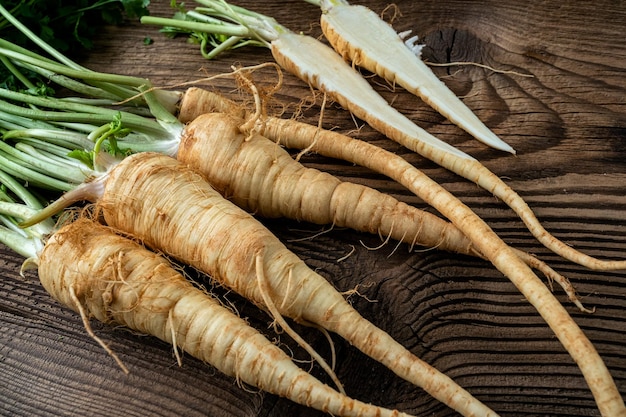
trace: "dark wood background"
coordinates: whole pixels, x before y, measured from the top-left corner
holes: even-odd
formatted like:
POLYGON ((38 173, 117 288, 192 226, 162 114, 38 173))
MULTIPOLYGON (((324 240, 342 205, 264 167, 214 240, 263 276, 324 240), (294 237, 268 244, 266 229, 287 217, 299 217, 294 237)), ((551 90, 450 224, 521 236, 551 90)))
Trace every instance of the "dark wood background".
MULTIPOLYGON (((432 133, 477 157, 522 195, 551 232, 578 249, 600 257, 626 259, 626 45, 623 32, 626 22, 626 4, 614 1, 581 2, 424 0, 419 2, 397 0, 396 29, 413 29, 425 44, 424 58, 437 63, 467 61, 534 76, 499 73, 475 66, 432 67, 435 71, 491 128, 519 152, 516 157, 485 148, 409 94, 372 78, 378 89, 402 111, 432 133)), ((320 227, 282 220, 265 222, 288 246, 343 291, 359 285, 362 296, 350 297, 357 309, 419 356, 447 374, 504 416, 597 416, 595 404, 579 370, 539 316, 507 280, 486 262, 431 250, 409 253, 405 245, 368 250, 380 243, 379 238, 337 229, 313 238, 320 227)), ((20 278, 19 270, 22 258, 0 246, 0 416, 198 416, 233 417, 319 416, 323 414, 249 388, 241 389, 234 380, 187 356, 179 368, 169 346, 153 338, 94 323, 95 329, 132 371, 127 377, 86 333, 77 315, 53 301, 39 285, 35 272, 20 278)), ((535 253, 573 281, 587 306, 597 308, 594 314, 580 313, 558 289, 554 290, 600 352, 622 393, 626 393, 626 272, 593 272, 556 257, 537 243, 509 209, 479 188, 427 162, 363 127, 358 135, 405 156, 466 202, 510 244, 535 253)), ((268 50, 257 48, 233 51, 209 63, 185 39, 165 39, 155 28, 132 24, 119 28, 104 28, 85 64, 89 68, 148 77, 162 87, 228 71, 232 64, 249 65, 272 61, 268 50), (145 36, 155 40, 144 46, 145 36)), ((351 396, 420 416, 449 416, 455 414, 335 337, 338 360, 337 373, 351 396)), ((319 36, 318 9, 301 1, 256 2, 243 0, 239 4, 273 16, 292 29, 319 36)), ((350 180, 360 181, 422 208, 424 204, 397 184, 364 169, 309 154, 302 162, 350 180)), ((269 317, 232 294, 224 294, 257 328, 286 345, 294 346, 285 336, 272 334, 269 317)), ((309 88, 288 74, 278 96, 291 112, 302 99, 312 100, 309 88)), ((344 111, 332 105, 325 112, 324 124, 346 132, 355 129, 354 120, 344 111)), ((315 330, 300 330, 324 355, 328 353, 328 343, 315 330)), ((221 79, 208 86, 237 98, 232 80, 221 79)), ((152 15, 170 16, 167 0, 152 0, 152 15)), ((384 1, 362 1, 380 13, 388 3, 384 1)), ((318 106, 305 111, 306 120, 317 123, 318 106)), ((306 356, 294 348, 294 356, 306 360, 306 356)))

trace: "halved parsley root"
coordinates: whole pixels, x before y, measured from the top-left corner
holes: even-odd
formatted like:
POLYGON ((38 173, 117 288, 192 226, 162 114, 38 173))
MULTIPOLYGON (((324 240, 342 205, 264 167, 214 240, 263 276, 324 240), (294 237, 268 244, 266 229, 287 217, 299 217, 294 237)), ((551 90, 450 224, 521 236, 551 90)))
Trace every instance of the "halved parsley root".
POLYGON ((378 75, 387 80, 393 85, 399 85, 408 91, 418 96, 452 122, 482 142, 496 148, 514 153, 513 149, 501 140, 488 128, 477 117, 428 67, 420 58, 418 51, 409 47, 412 39, 404 41, 398 33, 377 14, 363 5, 352 5, 344 0, 304 0, 321 6, 322 12, 320 20, 325 37, 337 52, 345 59, 378 75), (363 36, 363 27, 368 27, 368 36, 363 36))

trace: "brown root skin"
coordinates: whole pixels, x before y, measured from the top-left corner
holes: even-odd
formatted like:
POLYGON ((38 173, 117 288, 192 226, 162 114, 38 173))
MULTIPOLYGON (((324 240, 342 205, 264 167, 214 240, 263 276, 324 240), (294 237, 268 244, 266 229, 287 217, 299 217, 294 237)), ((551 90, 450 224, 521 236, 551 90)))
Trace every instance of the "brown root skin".
POLYGON ((340 393, 345 395, 345 391, 342 385, 334 371, 334 366, 328 365, 324 359, 296 332, 295 332, 283 317, 273 302, 271 291, 265 277, 262 256, 258 255, 255 259, 255 265, 259 292, 270 314, 273 318, 275 323, 279 325, 293 340, 297 342, 299 346, 303 347, 331 378, 340 393))
POLYGON ((154 336, 171 344, 175 340, 179 348, 193 356, 214 366, 222 372, 248 384, 333 415, 360 417, 410 417, 406 414, 359 402, 336 392, 296 366, 284 352, 211 296, 196 288, 180 274, 163 258, 132 241, 116 234, 109 228, 84 218, 63 227, 48 242, 41 256, 39 270, 40 282, 56 300, 82 314, 83 319, 90 315, 105 323, 123 325, 140 332, 154 336), (74 261, 60 263, 59 259, 74 261))
POLYGON ((366 354, 388 367, 398 375, 418 386, 440 401, 466 416, 495 416, 494 412, 480 402, 448 377, 417 358, 387 334, 362 317, 327 280, 308 268, 304 262, 289 250, 267 229, 249 214, 225 199, 192 169, 176 160, 160 154, 140 153, 126 158, 110 173, 104 194, 98 204, 107 224, 138 237, 148 246, 158 250, 209 275, 218 282, 260 306, 264 304, 257 285, 256 257, 261 256, 269 291, 281 315, 295 320, 315 323, 338 334, 366 354))

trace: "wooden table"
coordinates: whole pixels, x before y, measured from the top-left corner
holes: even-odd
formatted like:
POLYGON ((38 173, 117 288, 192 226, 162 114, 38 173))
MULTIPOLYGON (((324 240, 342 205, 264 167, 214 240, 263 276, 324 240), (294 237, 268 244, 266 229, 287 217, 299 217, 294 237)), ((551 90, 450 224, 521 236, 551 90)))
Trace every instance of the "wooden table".
MULTIPOLYGON (((580 250, 599 257, 626 259, 626 44, 623 37, 626 7, 618 2, 509 2, 500 0, 399 2, 394 26, 399 30, 413 29, 425 44, 424 57, 433 63, 474 62, 514 73, 497 72, 473 65, 433 67, 434 71, 500 136, 519 152, 513 156, 486 148, 411 95, 372 78, 378 90, 408 116, 435 135, 473 155, 501 176, 526 199, 550 232, 580 250)), ((408 246, 389 243, 374 251, 381 239, 340 229, 317 235, 321 227, 291 221, 265 221, 268 227, 304 260, 343 291, 358 287, 360 294, 349 297, 356 308, 416 354, 451 377, 504 416, 597 416, 596 406, 578 369, 544 322, 507 279, 486 262, 432 250, 408 251, 408 246)), ((39 285, 35 272, 19 277, 21 257, 0 246, 0 416, 33 416, 319 416, 323 414, 244 386, 188 356, 178 368, 171 347, 153 338, 93 323, 96 333, 107 342, 132 372, 125 376, 109 356, 87 335, 78 316, 52 300, 39 285)), ((593 272, 566 261, 542 248, 507 207, 475 186, 388 141, 334 104, 326 109, 323 125, 347 132, 359 127, 358 136, 402 155, 446 187, 482 216, 509 244, 534 253, 572 280, 586 305, 597 309, 593 315, 579 312, 557 287, 555 293, 599 350, 622 393, 626 393, 626 272, 593 272)), ((131 24, 121 28, 105 28, 83 64, 95 69, 148 77, 162 87, 229 71, 231 65, 250 65, 272 61, 268 50, 256 47, 229 52, 211 63, 202 59, 195 46, 181 39, 166 39, 153 27, 131 24), (154 39, 152 45, 143 44, 145 36, 154 39)), ((454 413, 335 337, 337 372, 348 393, 356 398, 421 416, 450 416, 454 413)), ((346 179, 367 184, 422 208, 425 204, 397 184, 368 170, 309 154, 301 161, 346 179)), ((238 3, 273 16, 290 28, 319 36, 318 9, 301 1, 262 2, 242 1, 238 3)), ((261 331, 293 349, 294 357, 308 359, 284 334, 276 335, 267 327, 272 319, 233 294, 222 294, 261 331)), ((278 96, 292 112, 299 102, 313 99, 310 89, 288 73, 278 96)), ((324 355, 328 355, 328 343, 316 330, 297 328, 324 355)), ((237 99, 232 79, 217 79, 208 86, 237 99)), ((169 16, 168 2, 153 0, 152 15, 169 16)), ((316 124, 320 108, 316 104, 304 112, 305 120, 316 124)), ((384 11, 386 1, 362 1, 378 13, 384 11)), ((266 72, 266 82, 273 82, 273 72, 266 72)))

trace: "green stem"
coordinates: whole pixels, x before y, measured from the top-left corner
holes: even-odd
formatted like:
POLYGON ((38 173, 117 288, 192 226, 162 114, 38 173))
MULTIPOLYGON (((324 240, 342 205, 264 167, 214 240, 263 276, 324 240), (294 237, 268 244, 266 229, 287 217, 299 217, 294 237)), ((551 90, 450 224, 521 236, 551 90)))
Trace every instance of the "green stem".
POLYGON ((3 111, 4 104, 8 104, 12 106, 10 103, 0 100, 0 128, 11 130, 28 128, 37 129, 54 129, 54 125, 44 121, 34 119, 3 111))
POLYGON ((20 222, 19 226, 24 228, 33 226, 45 220, 50 218, 75 203, 86 200, 88 201, 98 199, 102 192, 103 185, 106 180, 106 174, 96 178, 93 182, 82 183, 71 190, 63 194, 60 198, 49 204, 43 209, 38 211, 36 215, 30 217, 20 222))
POLYGON ((290 30, 280 24, 273 18, 245 8, 232 5, 223 0, 195 0, 199 3, 210 8, 207 10, 200 8, 196 9, 214 16, 228 19, 246 27, 255 35, 253 37, 260 41, 270 42, 276 39, 280 34, 290 32, 290 30))
MULTIPOLYGON (((127 112, 77 103, 73 103, 53 98, 34 96, 0 88, 0 97, 33 105, 63 111, 49 111, 22 107, 0 100, 0 111, 28 118, 45 121, 56 121, 88 123, 94 125, 101 125, 110 122, 121 112, 124 124, 129 128, 160 137, 164 134, 163 127, 156 121, 127 112)), ((167 113, 170 119, 174 117, 171 113, 167 113)), ((154 107, 160 107, 156 103, 154 107)))
POLYGON ((31 55, 22 54, 6 48, 0 47, 0 54, 12 59, 40 67, 69 77, 92 81, 96 81, 138 87, 149 83, 147 79, 122 75, 104 73, 83 69, 79 69, 68 67, 64 65, 30 56, 31 55))
MULTIPOLYGON (((58 81, 53 78, 59 78, 59 84, 65 86, 77 92, 85 92, 86 87, 81 87, 75 90, 76 86, 68 83, 61 76, 71 77, 92 83, 91 87, 100 91, 96 97, 112 97, 116 100, 126 99, 135 95, 137 91, 129 87, 137 87, 145 84, 149 81, 142 78, 103 73, 96 72, 83 67, 64 64, 50 59, 4 40, 0 38, 0 55, 13 60, 17 63, 45 77, 49 77, 54 81, 58 81)), ((53 55, 62 57, 64 56, 57 52, 53 55)), ((63 62, 72 62, 66 59, 60 61, 63 62)), ((37 38, 42 44, 44 42, 38 38, 37 38)), ((48 49, 53 50, 50 46, 48 49)))
POLYGON ((49 142, 32 138, 23 138, 15 144, 15 147, 27 153, 35 153, 42 156, 42 158, 49 158, 54 161, 65 166, 81 170, 85 169, 84 164, 72 158, 68 158, 68 154, 73 150, 78 149, 89 149, 94 145, 90 142, 88 147, 81 148, 69 145, 69 147, 59 145, 49 142))
POLYGON ((42 209, 43 207, 39 199, 38 199, 24 187, 13 177, 9 175, 4 171, 0 170, 0 184, 5 185, 9 189, 22 201, 28 206, 34 209, 42 209))
POLYGON ((35 85, 25 76, 21 73, 9 59, 3 56, 0 56, 0 61, 17 79, 25 85, 27 89, 35 88, 35 85))
POLYGON ((65 181, 72 182, 79 178, 83 177, 87 178, 95 173, 87 169, 84 164, 69 160, 67 155, 71 152, 65 148, 65 153, 61 155, 55 150, 45 147, 36 147, 23 141, 14 145, 16 149, 36 161, 32 165, 41 168, 45 168, 47 172, 53 168, 55 177, 65 181))
POLYGON ((86 134, 73 132, 66 129, 23 129, 21 130, 10 130, 4 133, 3 138, 7 141, 11 139, 18 139, 21 141, 35 141, 38 139, 42 140, 49 145, 53 144, 63 148, 80 149, 90 149, 93 145, 92 141, 88 140, 86 134))
POLYGON ((116 94, 95 86, 83 83, 67 76, 56 72, 50 71, 39 66, 21 62, 20 64, 26 68, 67 89, 86 96, 102 99, 107 99, 111 102, 116 102, 126 98, 130 92, 126 92, 124 95, 116 94))
POLYGON ((15 162, 15 160, 3 153, 0 153, 0 165, 4 171, 16 178, 20 178, 38 187, 46 189, 62 191, 68 191, 75 187, 75 184, 73 184, 53 178, 40 172, 24 166, 19 163, 15 162))
POLYGON ((5 49, 10 50, 23 55, 32 57, 33 59, 37 59, 43 62, 53 63, 57 62, 49 58, 44 57, 29 49, 20 46, 0 38, 0 47, 5 49))
POLYGON ((19 202, 12 198, 8 198, 8 194, 4 193, 5 200, 0 202, 0 221, 5 225, 0 227, 0 243, 4 244, 27 259, 32 258, 36 259, 43 246, 43 237, 51 233, 54 228, 55 222, 51 219, 45 219, 37 225, 25 229, 19 227, 18 222, 30 218, 36 215, 43 207, 39 200, 16 180, 4 171, 0 170, 0 184, 13 193, 19 202))
POLYGON ((239 36, 231 36, 224 41, 218 44, 214 45, 213 49, 208 53, 206 49, 206 44, 208 40, 203 39, 201 46, 201 52, 202 56, 206 59, 212 59, 220 54, 225 51, 235 48, 239 43, 240 45, 243 38, 239 36))
POLYGON ((23 204, 12 202, 8 202, 0 201, 0 214, 16 218, 25 219, 31 217, 37 213, 37 210, 31 208, 23 204))
MULTIPOLYGON (((12 51, 18 56, 25 57, 29 57, 31 61, 26 61, 22 58, 16 60, 23 63, 28 62, 36 67, 47 68, 54 72, 68 75, 69 71, 73 70, 83 74, 96 74, 95 72, 81 66, 72 61, 53 48, 27 28, 0 6, 0 14, 3 14, 12 24, 32 41, 58 60, 57 61, 44 57, 34 52, 2 39, 0 39, 0 45, 4 51, 12 51), (59 71, 59 62, 66 71, 59 71), (51 65, 57 69, 52 69, 45 65, 51 65)), ((101 80, 97 78, 90 78, 93 85, 120 98, 125 98, 133 95, 133 91, 118 84, 127 84, 113 80, 101 80)))
POLYGON ((68 182, 74 182, 82 176, 82 180, 86 179, 91 174, 87 169, 80 171, 75 171, 67 166, 52 161, 43 154, 32 149, 28 152, 20 149, 17 146, 13 147, 4 142, 0 142, 0 155, 4 154, 6 158, 11 160, 19 164, 24 167, 40 172, 46 172, 53 178, 68 182))
POLYGON ((0 226, 0 242, 27 259, 36 258, 43 245, 41 239, 25 236, 4 226, 0 226))
POLYGON ((183 30, 200 39, 203 44, 207 44, 206 35, 225 35, 230 37, 219 42, 211 53, 202 53, 206 58, 212 58, 224 50, 249 44, 260 45, 269 47, 271 42, 283 33, 290 31, 271 17, 229 4, 225 1, 213 0, 196 0, 205 7, 199 7, 185 13, 191 20, 186 20, 175 18, 162 18, 147 16, 141 18, 141 23, 158 25, 168 28, 183 30))
POLYGON ((222 23, 208 23, 193 21, 151 16, 143 16, 140 23, 166 27, 170 27, 183 30, 189 32, 198 32, 211 33, 232 36, 247 37, 252 36, 251 32, 246 26, 222 23))
POLYGON ((69 67, 77 69, 81 69, 82 67, 63 55, 57 51, 42 40, 12 15, 0 4, 0 12, 4 17, 8 21, 41 48, 56 59, 69 67))

